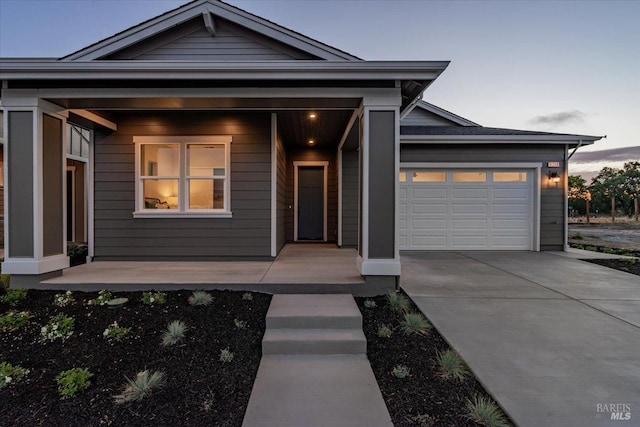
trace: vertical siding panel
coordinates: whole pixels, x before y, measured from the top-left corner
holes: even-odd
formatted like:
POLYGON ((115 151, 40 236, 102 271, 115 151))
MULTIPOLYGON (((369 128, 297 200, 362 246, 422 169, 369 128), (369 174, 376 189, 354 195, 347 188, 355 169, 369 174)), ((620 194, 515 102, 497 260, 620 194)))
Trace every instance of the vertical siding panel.
POLYGON ((342 216, 342 242, 344 247, 357 247, 358 241, 358 189, 359 167, 358 151, 343 151, 342 156, 342 177, 343 181, 342 186, 342 207, 343 211, 342 216))

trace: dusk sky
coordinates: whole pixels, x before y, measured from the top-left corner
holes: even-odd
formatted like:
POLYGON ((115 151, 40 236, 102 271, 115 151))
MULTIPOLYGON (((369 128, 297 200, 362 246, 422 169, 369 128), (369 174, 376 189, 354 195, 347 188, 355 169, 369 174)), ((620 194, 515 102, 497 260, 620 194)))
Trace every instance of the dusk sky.
MULTIPOLYGON (((586 151, 615 149, 640 145, 640 1, 532 1, 388 1, 236 0, 229 3, 367 60, 451 60, 450 66, 425 93, 425 100, 485 126, 608 136, 586 151)), ((114 1, 110 0, 0 0, 0 57, 60 57, 187 2, 183 1, 145 0, 114 1)))

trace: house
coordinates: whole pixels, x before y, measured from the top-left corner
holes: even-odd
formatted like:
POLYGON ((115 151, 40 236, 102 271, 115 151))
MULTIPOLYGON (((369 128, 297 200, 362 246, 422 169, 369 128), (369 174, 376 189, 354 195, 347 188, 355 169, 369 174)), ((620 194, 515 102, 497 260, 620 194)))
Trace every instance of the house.
POLYGON ((90 260, 273 260, 287 242, 316 241, 357 248, 357 270, 369 281, 392 283, 401 272, 400 250, 562 250, 566 244, 566 170, 568 151, 595 142, 599 137, 487 128, 420 100, 424 92, 449 64, 441 61, 366 61, 217 0, 196 0, 59 59, 0 59, 1 103, 4 116, 5 260, 1 269, 20 284, 56 275, 69 266, 66 241, 87 241, 90 260))

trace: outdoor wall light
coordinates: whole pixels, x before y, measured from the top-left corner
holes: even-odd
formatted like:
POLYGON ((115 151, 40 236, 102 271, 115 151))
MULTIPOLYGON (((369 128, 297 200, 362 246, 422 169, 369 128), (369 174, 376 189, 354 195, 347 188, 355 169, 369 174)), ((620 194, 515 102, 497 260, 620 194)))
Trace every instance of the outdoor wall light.
POLYGON ((313 112, 311 112, 310 114, 309 112, 309 116, 308 114, 309 119, 315 119, 317 116, 317 114, 313 112))
POLYGON ((309 139, 308 142, 309 145, 313 145, 315 144, 315 140, 311 139, 309 139))
POLYGON ((550 171, 549 174, 549 181, 553 183, 554 183, 557 187, 560 181, 560 177, 556 171, 550 171))

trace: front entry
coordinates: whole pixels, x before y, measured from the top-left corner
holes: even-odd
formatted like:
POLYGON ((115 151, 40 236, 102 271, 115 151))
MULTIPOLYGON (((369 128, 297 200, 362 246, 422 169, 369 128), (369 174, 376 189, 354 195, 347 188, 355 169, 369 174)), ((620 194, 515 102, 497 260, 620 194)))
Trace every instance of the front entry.
POLYGON ((310 166, 298 168, 298 240, 324 240, 324 166, 310 166))

